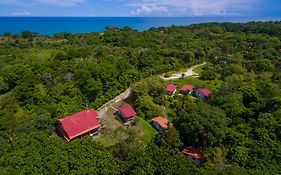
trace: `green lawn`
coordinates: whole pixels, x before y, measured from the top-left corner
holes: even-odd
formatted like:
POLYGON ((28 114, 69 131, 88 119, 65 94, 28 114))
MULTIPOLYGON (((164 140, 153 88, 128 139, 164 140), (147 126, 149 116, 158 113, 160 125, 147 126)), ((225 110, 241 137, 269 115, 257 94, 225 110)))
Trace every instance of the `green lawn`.
POLYGON ((170 77, 174 74, 182 73, 187 71, 190 67, 186 67, 184 68, 180 68, 182 69, 170 71, 164 74, 165 77, 170 77))
POLYGON ((185 84, 190 84, 196 86, 197 88, 199 87, 203 87, 207 88, 211 90, 215 90, 221 88, 222 82, 221 80, 202 80, 192 77, 186 77, 182 79, 172 80, 167 83, 173 83, 178 85, 178 89, 179 89, 185 84))
POLYGON ((104 145, 106 147, 114 146, 116 144, 120 142, 125 140, 126 139, 128 135, 126 130, 122 127, 120 127, 116 129, 107 128, 101 132, 101 133, 99 137, 100 138, 94 139, 104 145))
POLYGON ((203 69, 205 65, 200 65, 202 66, 199 66, 192 70, 196 73, 199 74, 201 74, 203 71, 203 69))
POLYGON ((144 120, 145 119, 139 118, 138 117, 141 127, 141 128, 143 132, 143 136, 139 137, 141 138, 139 139, 145 143, 150 143, 152 139, 153 139, 157 132, 150 124, 149 122, 144 120))
MULTIPOLYGON (((136 119, 138 119, 138 123, 137 125, 125 126, 118 116, 114 114, 115 112, 113 109, 109 108, 106 113, 106 116, 105 116, 101 118, 101 122, 105 124, 105 129, 101 131, 101 133, 100 137, 96 138, 95 140, 101 143, 106 147, 113 146, 118 143, 123 141, 131 135, 131 134, 135 136, 143 142, 146 143, 150 143, 151 141, 154 137, 157 132, 156 131, 150 124, 149 122, 139 117, 136 119)), ((116 107, 123 104, 127 104, 123 101, 120 101, 112 105, 116 107)))

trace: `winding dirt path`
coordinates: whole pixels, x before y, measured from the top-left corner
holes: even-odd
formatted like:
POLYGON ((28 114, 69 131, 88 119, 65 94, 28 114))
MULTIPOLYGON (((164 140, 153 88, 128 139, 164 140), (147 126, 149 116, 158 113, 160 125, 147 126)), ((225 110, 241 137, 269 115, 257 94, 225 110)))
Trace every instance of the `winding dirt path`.
POLYGON ((131 87, 129 88, 124 92, 120 94, 113 99, 109 101, 99 108, 97 111, 100 117, 101 115, 101 117, 105 116, 108 109, 109 108, 114 104, 127 98, 128 98, 131 93, 131 87))
POLYGON ((169 80, 178 79, 184 77, 192 76, 196 76, 199 75, 192 70, 200 66, 202 66, 206 64, 206 62, 203 63, 198 65, 196 65, 186 70, 188 71, 185 72, 174 74, 170 77, 165 77, 162 75, 161 74, 160 78, 166 81, 169 80))
MULTIPOLYGON (((129 96, 131 93, 131 87, 129 87, 126 91, 117 96, 113 99, 109 101, 102 106, 98 109, 97 110, 98 113, 100 117, 102 117, 106 116, 106 114, 107 110, 111 107, 116 103, 120 101, 124 100, 129 97, 129 96)), ((178 73, 179 74, 174 74, 170 77, 165 77, 162 75, 160 76, 162 79, 168 81, 166 80, 178 79, 182 77, 182 74, 184 74, 184 77, 193 76, 199 75, 197 73, 193 72, 193 68, 194 69, 198 67, 206 64, 206 62, 203 63, 198 65, 196 65, 188 69, 187 70, 186 72, 178 73)))

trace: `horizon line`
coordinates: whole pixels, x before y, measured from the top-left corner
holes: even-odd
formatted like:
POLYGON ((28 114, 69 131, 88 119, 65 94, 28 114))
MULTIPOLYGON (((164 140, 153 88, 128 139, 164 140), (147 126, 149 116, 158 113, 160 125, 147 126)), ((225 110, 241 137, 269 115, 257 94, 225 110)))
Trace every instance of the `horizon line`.
POLYGON ((217 15, 209 16, 89 16, 91 15, 87 16, 42 16, 22 15, 16 16, 9 15, 5 15, 7 16, 0 16, 1 17, 61 17, 68 18, 75 17, 79 17, 100 18, 98 17, 103 18, 236 18, 234 17, 239 18, 280 18, 281 20, 281 16, 246 16, 238 16, 240 15, 234 16, 221 16, 217 15))

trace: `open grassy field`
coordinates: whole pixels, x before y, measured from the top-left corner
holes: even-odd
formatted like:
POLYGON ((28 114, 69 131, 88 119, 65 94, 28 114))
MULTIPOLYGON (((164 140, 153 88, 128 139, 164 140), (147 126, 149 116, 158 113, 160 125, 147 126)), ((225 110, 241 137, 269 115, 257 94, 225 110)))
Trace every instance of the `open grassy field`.
POLYGON ((139 139, 145 143, 147 143, 151 142, 154 137, 155 136, 157 132, 148 121, 143 120, 145 119, 139 118, 139 120, 140 126, 143 132, 143 136, 139 137, 141 138, 139 139))
MULTIPOLYGON (((134 137, 138 138, 141 142, 146 143, 150 143, 151 141, 154 137, 157 132, 150 124, 149 121, 147 121, 139 117, 136 117, 137 121, 135 125, 124 125, 120 118, 119 117, 116 113, 116 111, 111 108, 110 107, 107 111, 105 116, 104 116, 100 119, 103 124, 105 124, 105 128, 101 131, 99 136, 95 138, 95 140, 101 143, 105 146, 107 147, 112 146, 127 139, 127 138, 134 137)), ((125 103, 123 102, 124 101, 120 101, 114 105, 114 108, 125 103)))
POLYGON ((221 88, 222 82, 221 80, 202 80, 192 77, 186 77, 184 78, 175 80, 171 80, 167 82, 170 83, 176 84, 178 85, 178 89, 179 89, 185 84, 190 84, 196 86, 198 88, 202 87, 207 88, 211 90, 215 90, 221 88))
POLYGON ((193 69, 194 72, 198 74, 201 74, 203 72, 204 68, 205 65, 200 65, 202 66, 199 66, 193 69))
POLYGON ((186 67, 182 68, 178 70, 176 70, 170 71, 164 74, 165 77, 169 77, 173 75, 174 74, 183 73, 181 72, 185 72, 191 67, 186 67))

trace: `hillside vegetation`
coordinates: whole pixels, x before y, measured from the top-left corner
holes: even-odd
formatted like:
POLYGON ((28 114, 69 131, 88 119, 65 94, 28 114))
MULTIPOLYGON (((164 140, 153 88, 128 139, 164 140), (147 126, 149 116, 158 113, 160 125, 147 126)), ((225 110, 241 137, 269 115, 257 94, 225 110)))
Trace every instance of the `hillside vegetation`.
POLYGON ((5 33, 0 39, 0 174, 29 174, 136 174, 281 174, 281 53, 277 50, 281 49, 281 22, 252 22, 247 24, 217 23, 200 24, 181 27, 152 28, 147 31, 139 32, 127 27, 121 29, 110 27, 103 33, 74 34, 59 33, 54 36, 41 36, 35 33, 25 31, 20 35, 5 33), (87 108, 98 108, 128 88, 133 87, 130 102, 137 110, 140 124, 147 134, 155 134, 147 125, 152 118, 162 115, 162 107, 165 107, 168 118, 173 125, 166 133, 156 135, 152 138, 147 135, 141 138, 130 132, 128 138, 110 144, 106 147, 101 143, 92 139, 88 136, 69 142, 58 136, 55 130, 56 120, 87 108), (207 101, 185 96, 168 96, 165 91, 166 83, 175 83, 180 87, 185 83, 211 89, 212 97, 207 101), (198 79, 190 77, 166 82, 157 76, 207 61, 206 65, 195 70, 202 75, 198 79), (178 149, 188 145, 207 147, 203 159, 202 166, 198 167, 188 158, 182 155, 178 149), (202 133, 207 133, 207 139, 202 139, 202 133))

